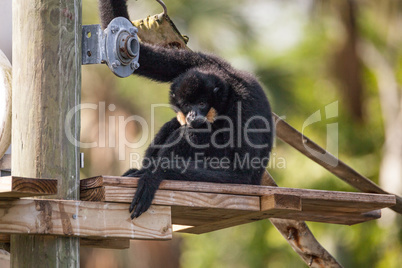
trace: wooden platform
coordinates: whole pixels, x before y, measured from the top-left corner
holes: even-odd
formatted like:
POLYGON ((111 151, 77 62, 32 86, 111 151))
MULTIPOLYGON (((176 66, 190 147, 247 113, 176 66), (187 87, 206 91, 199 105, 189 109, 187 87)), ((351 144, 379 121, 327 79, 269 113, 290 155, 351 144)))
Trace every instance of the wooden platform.
POLYGON ((357 193, 311 190, 264 186, 242 185, 180 181, 163 181, 153 201, 153 206, 139 218, 131 220, 128 207, 135 193, 138 182, 137 178, 102 176, 81 180, 81 201, 67 200, 15 199, 24 196, 36 196, 57 193, 57 180, 48 180, 13 177, 0 177, 0 213, 0 234, 31 234, 73 236, 84 238, 83 243, 92 246, 120 248, 127 248, 129 239, 148 239, 159 240, 172 239, 172 229, 179 232, 199 234, 268 218, 278 218, 350 225, 380 218, 380 209, 395 205, 395 195, 357 193))
MULTIPOLYGON (((172 223, 178 225, 174 230, 182 232, 199 234, 267 218, 278 218, 352 225, 381 217, 380 209, 395 205, 395 196, 391 195, 342 192, 298 189, 266 186, 242 185, 234 185, 211 183, 180 181, 163 181, 152 204, 171 207, 172 217, 172 223)), ((98 201, 118 203, 131 203, 139 179, 124 177, 100 176, 81 181, 81 200, 90 201, 98 201)))

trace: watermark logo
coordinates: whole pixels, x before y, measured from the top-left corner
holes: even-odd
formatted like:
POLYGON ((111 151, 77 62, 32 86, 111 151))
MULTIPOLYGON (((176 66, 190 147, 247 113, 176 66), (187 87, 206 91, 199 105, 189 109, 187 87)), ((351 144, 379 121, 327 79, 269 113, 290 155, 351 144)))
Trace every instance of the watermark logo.
POLYGON ((320 109, 307 118, 303 125, 302 129, 303 141, 303 145, 309 153, 323 162, 333 167, 338 166, 338 123, 336 122, 326 123, 326 130, 327 133, 326 138, 326 144, 325 151, 321 151, 311 148, 306 141, 308 140, 304 138, 304 133, 305 129, 315 123, 324 121, 332 119, 338 117, 338 100, 332 103, 325 106, 325 111, 323 117, 320 109))
MULTIPOLYGON (((263 150, 269 145, 268 142, 262 143, 256 143, 254 137, 262 135, 273 135, 273 125, 278 122, 272 122, 261 116, 254 116, 242 121, 241 114, 241 102, 237 104, 238 111, 237 118, 233 118, 223 115, 218 115, 216 120, 220 120, 220 122, 226 122, 225 127, 212 131, 210 126, 204 129, 187 129, 187 135, 180 135, 160 144, 155 143, 156 130, 155 125, 155 113, 157 109, 173 108, 168 104, 155 104, 151 105, 151 119, 149 123, 143 117, 136 115, 126 116, 118 115, 111 115, 106 118, 106 114, 115 111, 116 106, 113 104, 106 106, 104 101, 97 104, 86 103, 78 105, 70 110, 67 115, 65 122, 65 129, 68 140, 76 146, 83 148, 118 148, 118 160, 125 160, 127 149, 138 149, 144 146, 152 139, 151 146, 156 149, 171 148, 178 145, 186 138, 186 144, 194 149, 201 150, 211 147, 220 150, 227 148, 244 148, 248 147, 257 150, 263 150), (97 113, 98 122, 96 130, 99 136, 89 142, 82 142, 75 140, 74 135, 70 132, 75 128, 72 128, 71 123, 74 116, 77 112, 87 110, 97 113), (126 136, 128 124, 133 123, 140 126, 142 130, 135 142, 129 140, 126 136), (203 143, 197 143, 187 137, 198 134, 202 135, 210 133, 210 139, 203 143), (222 142, 218 137, 224 133, 226 139, 222 142), (254 127, 259 124, 259 128, 254 127)), ((336 166, 338 163, 338 123, 333 120, 338 117, 338 101, 325 106, 324 111, 319 110, 315 112, 305 120, 302 129, 303 138, 306 129, 319 122, 328 122, 326 125, 326 148, 321 150, 319 147, 311 147, 307 141, 303 143, 306 151, 323 162, 331 166, 336 166)), ((285 158, 277 156, 275 153, 271 153, 270 160, 268 165, 272 168, 286 168, 286 163, 285 158)), ((266 163, 266 159, 247 159, 247 155, 243 156, 238 155, 236 159, 231 159, 241 164, 250 162, 257 163, 259 161, 266 163)), ((130 154, 130 166, 135 167, 145 160, 137 154, 130 154)), ((187 159, 183 159, 181 163, 186 163, 187 159)), ((227 163, 224 159, 222 164, 227 163)))

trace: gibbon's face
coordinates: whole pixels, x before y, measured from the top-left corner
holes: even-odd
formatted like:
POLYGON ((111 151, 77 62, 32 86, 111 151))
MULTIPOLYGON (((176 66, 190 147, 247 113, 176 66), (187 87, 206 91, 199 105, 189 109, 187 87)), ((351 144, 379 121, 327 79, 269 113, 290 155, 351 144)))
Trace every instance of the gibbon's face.
POLYGON ((172 85, 170 95, 170 102, 174 107, 177 114, 177 119, 181 125, 186 125, 193 128, 199 128, 208 122, 213 123, 217 114, 218 106, 220 102, 219 99, 218 92, 222 91, 222 85, 217 80, 216 76, 195 71, 188 72, 178 78, 172 85))

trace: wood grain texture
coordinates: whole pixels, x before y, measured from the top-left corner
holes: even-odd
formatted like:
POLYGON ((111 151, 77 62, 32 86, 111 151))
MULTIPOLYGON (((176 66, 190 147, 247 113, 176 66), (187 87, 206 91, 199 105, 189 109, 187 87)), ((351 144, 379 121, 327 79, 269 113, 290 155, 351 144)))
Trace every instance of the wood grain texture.
POLYGON ((103 186, 114 186, 132 188, 136 188, 138 184, 138 178, 127 177, 111 176, 96 176, 90 178, 82 179, 80 182, 80 186, 81 190, 89 189, 98 187, 103 186))
MULTIPOLYGON (((17 176, 35 178, 55 178, 59 179, 57 198, 70 199, 79 199, 79 146, 75 141, 79 141, 80 125, 80 110, 74 111, 74 107, 80 104, 81 90, 81 38, 82 34, 81 15, 81 0, 15 0, 12 7, 13 27, 13 64, 12 121, 13 126, 12 137, 12 175, 17 176)), ((11 261, 12 267, 79 267, 79 239, 71 237, 53 237, 45 236, 11 235, 11 261)))
POLYGON ((105 201, 105 187, 96 187, 98 188, 94 188, 86 190, 81 190, 80 195, 80 200, 85 201, 105 201))
MULTIPOLYGON (((184 206, 198 208, 218 208, 242 210, 256 211, 260 211, 260 200, 258 196, 241 196, 224 194, 193 192, 189 192, 165 190, 157 190, 152 204, 174 206, 184 206)), ((130 188, 109 186, 105 186, 82 191, 81 200, 88 201, 104 201, 108 202, 131 203, 136 190, 136 188, 130 188)))
POLYGON ((124 204, 62 200, 24 199, 24 200, 6 201, 0 202, 0 233, 7 234, 32 234, 102 238, 152 239, 162 240, 171 239, 171 216, 170 207, 164 206, 153 206, 141 217, 131 221, 128 211, 128 205, 124 204))
POLYGON ((52 195, 57 194, 57 179, 40 179, 26 178, 11 176, 6 177, 0 177, 0 198, 14 198, 34 196, 47 195, 52 195))

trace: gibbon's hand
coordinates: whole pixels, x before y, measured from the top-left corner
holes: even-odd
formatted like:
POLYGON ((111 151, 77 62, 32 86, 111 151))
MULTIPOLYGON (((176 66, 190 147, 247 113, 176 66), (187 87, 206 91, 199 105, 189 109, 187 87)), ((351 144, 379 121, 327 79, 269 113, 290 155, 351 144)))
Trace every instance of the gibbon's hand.
POLYGON ((129 210, 131 214, 131 219, 137 218, 143 213, 148 210, 151 205, 153 199, 156 191, 158 189, 160 182, 154 176, 151 172, 146 172, 140 177, 135 195, 131 204, 129 210))

